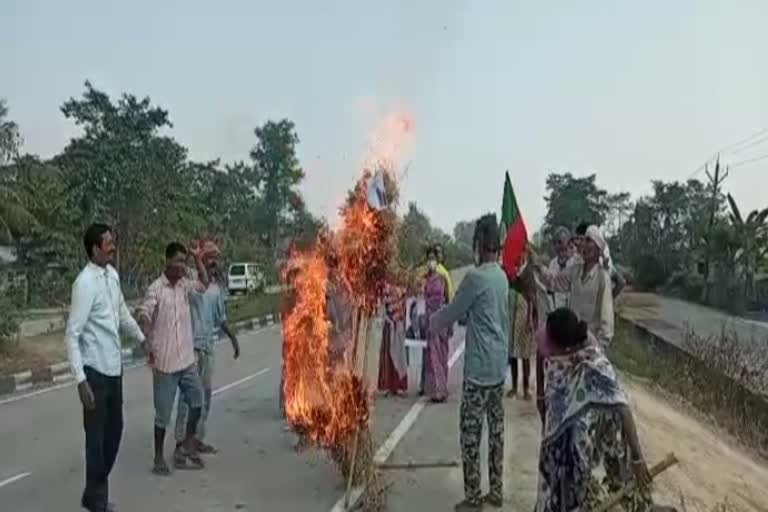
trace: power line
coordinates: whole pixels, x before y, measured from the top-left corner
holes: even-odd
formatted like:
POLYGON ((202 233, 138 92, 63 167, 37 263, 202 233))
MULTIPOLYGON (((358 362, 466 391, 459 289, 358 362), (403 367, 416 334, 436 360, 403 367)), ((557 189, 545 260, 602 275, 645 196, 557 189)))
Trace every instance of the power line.
POLYGON ((753 147, 761 144, 768 141, 768 134, 762 137, 755 140, 748 144, 731 151, 731 153, 736 154, 741 153, 746 150, 753 147))
POLYGON ((731 168, 749 164, 752 163, 763 160, 768 159, 768 154, 763 155, 748 159, 737 162, 730 165, 731 168))
MULTIPOLYGON (((723 153, 731 151, 745 143, 749 142, 753 139, 765 134, 768 134, 768 128, 764 128, 758 131, 743 139, 735 143, 729 145, 721 149, 716 153, 723 153)), ((740 148, 739 151, 745 148, 740 148)))
POLYGON ((707 166, 718 158, 721 153, 731 152, 736 153, 753 146, 766 140, 768 140, 768 128, 764 128, 738 141, 723 147, 710 157, 700 166, 695 169, 689 176, 686 181, 693 179, 699 174, 706 169, 707 166), (755 138, 762 138, 756 142, 755 138), (760 136, 766 136, 763 138, 760 136))

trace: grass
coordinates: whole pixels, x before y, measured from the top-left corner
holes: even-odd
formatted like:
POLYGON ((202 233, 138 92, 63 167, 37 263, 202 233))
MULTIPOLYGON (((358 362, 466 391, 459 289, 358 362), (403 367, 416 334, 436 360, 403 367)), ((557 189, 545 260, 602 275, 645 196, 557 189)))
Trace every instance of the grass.
POLYGON ((263 294, 251 295, 234 298, 226 302, 227 315, 227 319, 230 324, 249 319, 258 318, 268 315, 279 313, 279 309, 281 300, 281 293, 267 293, 263 294))
POLYGON ((608 355, 621 370, 647 381, 682 399, 713 423, 725 430, 760 456, 768 458, 768 398, 765 393, 764 380, 766 363, 759 351, 747 348, 740 342, 735 334, 723 331, 718 338, 701 338, 690 332, 684 339, 683 349, 672 346, 644 332, 625 320, 619 319, 616 326, 616 334, 608 355))
MULTIPOLYGON (((64 341, 64 330, 24 338, 0 343, 0 376, 8 375, 28 370, 46 367, 66 360, 66 351, 64 341)), ((279 312, 281 294, 277 292, 239 297, 228 300, 226 304, 228 321, 231 324, 245 320, 258 318, 279 312)), ((123 348, 131 348, 136 345, 135 340, 123 338, 123 348)), ((134 311, 134 318, 138 318, 138 314, 134 311)))

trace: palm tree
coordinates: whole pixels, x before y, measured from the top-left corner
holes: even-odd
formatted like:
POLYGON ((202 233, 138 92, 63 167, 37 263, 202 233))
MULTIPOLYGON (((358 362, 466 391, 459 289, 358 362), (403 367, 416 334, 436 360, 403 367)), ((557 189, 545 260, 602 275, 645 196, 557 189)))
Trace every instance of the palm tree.
POLYGON ((13 243, 15 239, 15 235, 26 232, 38 224, 36 218, 27 210, 18 194, 13 189, 9 184, 0 182, 0 244, 9 244, 13 243))
MULTIPOLYGON (((19 196, 12 188, 12 183, 6 176, 0 175, 0 243, 10 244, 13 240, 15 233, 23 232, 37 224, 36 220, 24 206, 19 196)), ((20 137, 18 133, 18 127, 15 122, 7 120, 8 109, 5 100, 0 99, 0 171, 9 170, 4 165, 17 156, 20 143, 20 137)))
POLYGON ((744 218, 732 196, 728 193, 727 198, 731 210, 730 215, 731 222, 741 249, 736 255, 736 262, 743 269, 745 281, 745 295, 748 301, 754 299, 754 284, 755 276, 758 267, 768 252, 768 226, 765 221, 768 217, 768 208, 752 211, 744 218))

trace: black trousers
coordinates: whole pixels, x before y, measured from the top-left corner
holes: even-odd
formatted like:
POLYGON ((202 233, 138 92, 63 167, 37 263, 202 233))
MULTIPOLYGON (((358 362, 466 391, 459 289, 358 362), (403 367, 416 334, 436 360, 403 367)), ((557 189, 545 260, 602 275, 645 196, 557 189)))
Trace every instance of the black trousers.
POLYGON ((86 379, 93 393, 95 401, 95 409, 83 411, 85 436, 86 468, 86 483, 82 498, 83 507, 92 511, 105 511, 108 501, 108 477, 114 465, 120 444, 123 428, 122 376, 106 376, 89 367, 85 367, 86 379))

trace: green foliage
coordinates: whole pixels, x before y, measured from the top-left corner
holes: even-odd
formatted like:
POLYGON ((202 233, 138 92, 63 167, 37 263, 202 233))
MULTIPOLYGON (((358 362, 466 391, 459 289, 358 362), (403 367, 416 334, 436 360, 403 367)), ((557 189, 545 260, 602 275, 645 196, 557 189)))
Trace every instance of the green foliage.
POLYGON ((439 244, 443 247, 445 258, 445 265, 449 268, 457 268, 471 264, 473 260, 473 254, 471 244, 474 227, 474 222, 459 222, 454 229, 454 238, 432 225, 429 219, 418 207, 415 203, 409 203, 407 211, 398 225, 397 252, 400 263, 409 268, 415 268, 425 263, 425 251, 430 245, 439 244), (471 226, 468 245, 465 241, 467 226, 471 226), (457 235, 462 236, 460 240, 457 235))
POLYGON ((303 245, 314 239, 320 224, 308 211, 297 188, 303 177, 295 152, 298 141, 291 121, 268 122, 255 130, 258 142, 252 153, 253 164, 238 163, 223 167, 219 161, 190 162, 186 149, 167 133, 172 126, 168 112, 145 98, 124 94, 114 99, 88 82, 81 97, 67 100, 60 111, 83 130, 56 156, 48 162, 31 155, 17 156, 18 145, 5 144, 9 140, 18 141, 16 125, 4 120, 7 110, 0 102, 0 125, 4 131, 0 175, 0 237, 16 245, 18 270, 29 275, 29 306, 66 304, 72 279, 84 261, 81 237, 86 226, 94 221, 110 223, 118 237, 117 265, 127 297, 138 295, 162 268, 164 248, 171 241, 186 242, 200 236, 215 237, 221 244, 226 259, 262 262, 267 275, 274 275, 275 248, 291 237, 303 245), (11 130, 14 138, 4 136, 11 130))
POLYGON ((735 262, 740 268, 743 276, 744 286, 744 296, 749 302, 755 298, 755 274, 765 260, 768 252, 768 226, 766 222, 768 215, 768 208, 760 210, 755 210, 749 213, 746 218, 743 217, 733 197, 728 193, 727 198, 730 209, 730 218, 734 236, 739 245, 741 250, 735 254, 735 262))
POLYGON ((254 166, 247 174, 250 184, 261 194, 264 212, 263 220, 267 246, 271 248, 275 256, 277 256, 278 241, 282 232, 290 221, 307 221, 299 218, 306 211, 304 203, 297 189, 304 177, 304 172, 300 166, 296 152, 296 146, 299 141, 293 122, 285 119, 278 122, 269 121, 254 131, 258 141, 250 154, 254 166))
POLYGON ((745 218, 731 196, 713 195, 712 187, 697 180, 682 182, 654 181, 652 194, 637 199, 633 204, 628 193, 609 194, 597 186, 594 175, 578 179, 567 173, 562 175, 552 174, 547 178, 547 214, 545 219, 544 234, 548 239, 553 229, 561 224, 570 227, 581 221, 601 224, 609 242, 614 260, 631 269, 634 284, 642 289, 661 290, 691 300, 699 301, 706 297, 707 303, 731 311, 740 312, 749 307, 762 307, 754 282, 768 260, 768 208, 751 212, 745 218), (709 282, 704 278, 709 261, 709 282))
POLYGON ((0 316, 0 345, 12 341, 15 337, 19 327, 19 323, 21 319, 21 291, 12 280, 8 280, 4 275, 0 282, 0 310, 2 313, 0 316))
POLYGON ((548 209, 545 218, 545 233, 548 237, 558 226, 565 226, 573 229, 579 222, 586 222, 590 224, 600 225, 604 223, 609 210, 608 201, 608 193, 596 185, 596 175, 594 174, 581 178, 574 177, 571 173, 559 174, 551 173, 546 180, 547 195, 545 199, 548 209))
POLYGON ((0 98, 0 165, 4 164, 14 158, 18 153, 19 146, 21 145, 21 138, 19 134, 17 124, 11 120, 7 120, 8 108, 5 100, 0 98))

